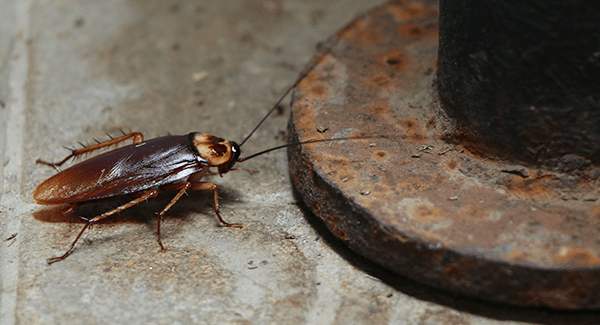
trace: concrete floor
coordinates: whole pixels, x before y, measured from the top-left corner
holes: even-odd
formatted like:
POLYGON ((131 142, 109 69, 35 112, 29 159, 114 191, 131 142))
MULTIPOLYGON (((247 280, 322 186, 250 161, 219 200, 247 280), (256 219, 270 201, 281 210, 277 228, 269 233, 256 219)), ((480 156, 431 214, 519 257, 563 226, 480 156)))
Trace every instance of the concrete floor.
MULTIPOLYGON (((220 186, 222 216, 229 222, 244 222, 244 229, 221 228, 211 209, 211 193, 189 193, 168 214, 162 229, 167 252, 161 252, 156 242, 156 214, 175 195, 171 192, 126 211, 86 232, 71 257, 49 266, 45 259, 63 253, 83 225, 75 216, 99 214, 127 200, 120 198, 83 206, 65 218, 54 208, 35 205, 30 197, 37 184, 55 173, 51 168, 34 164, 37 158, 57 161, 69 153, 63 147, 126 130, 143 131, 147 137, 203 131, 239 142, 294 80, 318 44, 359 14, 382 1, 355 0, 315 1, 290 0, 200 1, 70 1, 0 0, 0 173, 0 236, 0 324, 272 324, 524 324, 600 324, 597 313, 588 312, 571 313, 511 307, 487 303, 436 290, 378 268, 335 241, 294 195, 283 149, 249 161, 242 166, 260 173, 237 171, 207 178, 220 186)), ((271 117, 242 149, 247 154, 284 143, 288 111, 271 117)))

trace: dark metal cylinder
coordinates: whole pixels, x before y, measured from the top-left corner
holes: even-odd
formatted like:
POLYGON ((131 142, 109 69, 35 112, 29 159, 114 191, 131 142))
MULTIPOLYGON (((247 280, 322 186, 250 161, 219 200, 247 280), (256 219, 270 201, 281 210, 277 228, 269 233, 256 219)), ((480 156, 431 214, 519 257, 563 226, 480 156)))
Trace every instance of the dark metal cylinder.
POLYGON ((438 58, 439 93, 443 109, 459 123, 454 139, 463 142, 471 149, 483 154, 509 158, 524 162, 546 165, 566 155, 574 155, 586 161, 600 164, 600 0, 501 0, 440 0, 440 38, 438 58))

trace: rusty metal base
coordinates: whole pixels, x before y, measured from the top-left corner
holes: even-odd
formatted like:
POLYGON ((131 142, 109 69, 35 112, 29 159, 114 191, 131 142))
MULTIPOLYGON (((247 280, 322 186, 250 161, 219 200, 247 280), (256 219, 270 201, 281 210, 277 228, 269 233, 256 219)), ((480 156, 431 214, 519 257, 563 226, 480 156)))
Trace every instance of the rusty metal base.
POLYGON ((435 85, 438 35, 438 3, 426 1, 399 1, 377 8, 348 25, 332 51, 296 89, 289 126, 293 141, 372 135, 382 136, 368 139, 328 142, 289 147, 290 170, 296 186, 309 207, 322 219, 333 234, 347 243, 350 248, 385 267, 426 284, 489 300, 519 305, 545 306, 564 309, 596 309, 600 307, 600 208, 598 204, 598 170, 588 166, 573 173, 567 159, 559 170, 537 169, 479 157, 457 144, 448 143, 445 139, 456 138, 457 130, 438 108, 435 85))

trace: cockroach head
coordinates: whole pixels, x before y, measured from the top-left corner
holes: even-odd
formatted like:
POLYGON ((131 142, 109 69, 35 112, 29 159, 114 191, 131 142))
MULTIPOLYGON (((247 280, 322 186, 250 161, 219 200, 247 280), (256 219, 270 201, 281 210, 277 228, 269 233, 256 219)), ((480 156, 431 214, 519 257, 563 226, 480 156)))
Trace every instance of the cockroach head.
POLYGON ((238 144, 219 137, 204 133, 197 132, 192 135, 192 144, 202 159, 206 161, 210 167, 217 167, 220 174, 225 173, 231 169, 239 157, 241 151, 238 144))

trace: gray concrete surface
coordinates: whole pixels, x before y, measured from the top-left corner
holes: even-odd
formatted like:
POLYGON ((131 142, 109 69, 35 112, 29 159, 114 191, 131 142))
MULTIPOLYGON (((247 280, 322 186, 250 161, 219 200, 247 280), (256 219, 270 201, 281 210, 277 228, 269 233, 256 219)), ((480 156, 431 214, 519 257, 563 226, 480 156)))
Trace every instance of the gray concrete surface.
MULTIPOLYGON (((56 208, 35 205, 30 195, 36 186, 55 171, 34 163, 37 158, 59 160, 69 152, 61 147, 130 129, 145 132, 147 137, 201 131, 239 141, 292 81, 314 52, 315 45, 349 22, 356 15, 381 2, 364 0, 306 1, 299 0, 189 1, 70 1, 0 0, 0 173, 0 236, 0 324, 367 324, 503 324, 542 323, 547 324, 600 323, 595 312, 565 313, 543 310, 515 308, 477 301, 429 288, 378 268, 338 243, 302 207, 291 186, 284 151, 274 152, 240 166, 260 173, 237 172, 207 178, 221 185, 222 216, 230 222, 244 222, 244 229, 220 228, 211 208, 211 193, 189 193, 169 212, 163 227, 163 242, 169 251, 161 253, 156 241, 156 213, 175 195, 171 192, 126 211, 86 232, 73 254, 64 261, 48 266, 45 259, 63 253, 82 226, 75 216, 99 214, 127 199, 116 199, 80 207, 69 217, 61 217, 56 208)), ((271 118, 242 149, 249 153, 283 143, 288 111, 271 118)))

